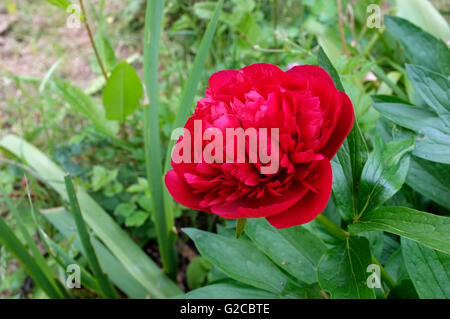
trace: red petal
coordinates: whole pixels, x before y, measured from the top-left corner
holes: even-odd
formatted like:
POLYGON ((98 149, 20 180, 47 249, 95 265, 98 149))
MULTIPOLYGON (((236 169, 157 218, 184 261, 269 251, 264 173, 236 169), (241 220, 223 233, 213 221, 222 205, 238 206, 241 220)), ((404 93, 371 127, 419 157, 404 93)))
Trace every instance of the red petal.
POLYGON ((331 160, 337 152, 340 147, 351 130, 353 126, 355 116, 352 103, 348 96, 344 92, 339 92, 341 97, 341 112, 337 120, 336 125, 330 138, 320 153, 321 153, 331 160))
POLYGON ((278 229, 285 228, 307 223, 312 220, 325 209, 331 194, 332 184, 332 172, 331 165, 328 159, 324 159, 318 163, 314 170, 310 172, 309 176, 313 176, 315 174, 319 174, 318 179, 310 183, 319 191, 317 192, 310 191, 294 205, 287 210, 280 214, 267 217, 268 222, 278 229))
POLYGON ((171 195, 176 201, 182 205, 192 209, 198 210, 205 211, 204 207, 200 206, 200 204, 202 197, 196 194, 194 194, 191 188, 188 184, 185 179, 180 177, 174 170, 169 170, 165 176, 165 183, 168 190, 171 195))

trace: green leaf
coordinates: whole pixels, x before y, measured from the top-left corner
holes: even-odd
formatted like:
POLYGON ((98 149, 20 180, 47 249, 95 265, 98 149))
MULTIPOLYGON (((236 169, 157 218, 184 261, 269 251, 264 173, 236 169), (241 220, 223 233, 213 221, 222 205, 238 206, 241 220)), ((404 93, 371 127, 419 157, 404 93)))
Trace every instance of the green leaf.
POLYGON ((104 109, 88 95, 77 87, 65 81, 58 79, 53 79, 51 87, 52 91, 57 94, 77 112, 90 119, 96 128, 101 132, 107 135, 113 136, 117 132, 118 128, 117 123, 111 122, 106 119, 104 109))
POLYGON ((399 283, 399 284, 389 291, 388 298, 389 299, 419 299, 419 297, 411 280, 407 279, 403 280, 399 283))
POLYGON ((439 216, 419 211, 405 207, 382 207, 364 214, 362 218, 356 223, 348 226, 352 232, 359 233, 369 231, 376 231, 381 230, 414 240, 426 246, 446 253, 450 253, 450 217, 439 216))
POLYGON ((418 158, 412 156, 410 163, 410 168, 407 176, 406 183, 416 191, 437 203, 450 210, 450 185, 448 181, 450 180, 450 166, 445 164, 435 163, 418 158))
POLYGON ((138 210, 127 216, 125 222, 125 226, 130 227, 137 227, 142 226, 149 217, 149 215, 147 212, 140 210, 138 210))
POLYGON ((341 147, 331 162, 333 170, 333 199, 341 216, 345 221, 349 221, 358 214, 358 194, 361 175, 365 162, 367 161, 368 153, 367 145, 357 122, 355 121, 354 127, 341 147))
POLYGON ((236 225, 235 236, 237 238, 239 238, 244 231, 245 227, 247 223, 247 218, 239 218, 237 221, 236 225))
POLYGON ((450 82, 449 78, 416 65, 407 65, 406 69, 408 76, 412 83, 415 89, 430 108, 436 112, 442 120, 443 122, 447 124, 447 131, 450 131, 450 82))
POLYGON ((53 5, 61 8, 65 10, 71 5, 71 2, 68 0, 47 0, 47 2, 53 5))
MULTIPOLYGON (((91 240, 102 267, 113 283, 130 298, 140 298, 140 299, 148 297, 148 291, 138 280, 134 278, 120 261, 115 257, 111 253, 100 241, 93 237, 91 240)), ((43 216, 59 231, 66 240, 70 240, 72 243, 72 247, 84 254, 83 248, 71 215, 68 211, 62 207, 60 208, 55 208, 42 211, 43 216)), ((83 272, 82 274, 82 285, 87 282, 83 282, 83 272)))
POLYGON ((378 135, 375 139, 375 147, 374 151, 370 156, 364 167, 361 178, 361 183, 359 189, 360 211, 358 217, 382 204, 396 193, 404 184, 409 167, 409 162, 410 158, 408 154, 414 148, 414 139, 411 138, 386 144, 378 135))
POLYGON ((420 298, 431 299, 450 299, 450 255, 439 252, 421 245, 413 241, 403 238, 402 239, 402 250, 407 270, 412 281, 420 298))
POLYGON ((107 119, 111 120, 115 120, 120 122, 124 122, 127 116, 131 115, 139 106, 139 102, 143 93, 142 85, 138 75, 132 66, 125 61, 121 61, 113 70, 106 83, 103 94, 103 102, 106 112, 107 119))
MULTIPOLYGON (((138 281, 145 287, 150 295, 157 298, 163 298, 173 296, 179 294, 180 290, 161 270, 121 228, 100 205, 91 198, 82 187, 78 187, 77 195, 84 220, 115 257, 121 261, 127 271, 138 281)), ((6 135, 0 142, 0 146, 16 156, 36 172, 37 177, 44 183, 51 187, 65 200, 67 200, 67 196, 64 185, 64 172, 52 161, 44 154, 32 145, 23 140, 18 137, 11 135, 6 135)))
POLYGON ((415 64, 423 66, 433 71, 449 75, 450 73, 450 51, 444 42, 435 38, 418 27, 404 19, 398 17, 386 16, 385 19, 385 23, 389 32, 402 44, 405 49, 407 54, 415 64))
POLYGON ((395 282, 400 282, 405 279, 409 278, 403 258, 402 254, 402 250, 400 246, 389 258, 386 262, 385 265, 385 269, 395 282))
POLYGON ((445 19, 433 5, 429 0, 396 0, 397 16, 406 19, 425 30, 427 32, 444 41, 448 40, 450 37, 450 27, 445 19))
POLYGON ((192 299, 275 299, 280 297, 278 295, 262 290, 253 288, 253 287, 236 282, 231 282, 229 283, 222 283, 212 284, 192 291, 186 294, 175 297, 175 298, 192 299))
POLYGON ((163 182, 162 151, 159 123, 158 80, 158 64, 159 48, 164 10, 164 0, 160 1, 148 1, 146 6, 144 44, 144 70, 143 70, 146 93, 149 99, 150 103, 144 110, 144 127, 143 131, 144 139, 144 148, 146 169, 146 173, 150 189, 152 190, 154 219, 158 245, 162 261, 165 271, 174 279, 177 273, 177 255, 175 249, 175 243, 176 237, 172 230, 174 223, 174 217, 173 210, 168 205, 168 196, 165 197, 163 182))
POLYGON ((358 237, 351 237, 335 247, 328 250, 322 258, 318 267, 318 278, 321 288, 329 292, 332 298, 338 298, 336 299, 347 298, 370 299, 375 299, 375 293, 373 289, 368 288, 366 281, 369 275, 367 268, 372 262, 369 246, 367 239, 358 237))
MULTIPOLYGON (((324 244, 309 243, 311 244, 298 251, 296 246, 300 246, 302 244, 306 244, 305 240, 294 247, 288 240, 284 238, 283 233, 279 231, 269 224, 265 219, 260 218, 258 219, 249 219, 246 229, 246 233, 259 249, 263 252, 279 267, 296 278, 308 284, 311 284, 317 282, 315 266, 307 257, 303 255, 302 251, 308 249, 312 250, 319 246, 323 253, 326 248, 324 244)), ((321 243, 321 239, 317 239, 317 243, 321 243)))
POLYGON ((186 273, 186 278, 189 289, 193 290, 201 287, 204 283, 207 277, 208 272, 211 270, 212 266, 205 258, 200 256, 196 256, 195 258, 191 260, 187 268, 186 273))
POLYGON ((324 50, 320 46, 318 53, 318 60, 319 64, 322 68, 326 70, 333 80, 333 81, 335 85, 338 90, 344 92, 344 88, 338 73, 333 65, 327 56, 324 50))
POLYGON ((26 248, 15 235, 2 218, 0 218, 0 244, 4 245, 15 257, 37 285, 46 293, 48 297, 53 298, 63 298, 59 291, 55 288, 54 284, 47 276, 45 272, 41 269, 39 265, 35 260, 32 255, 29 254, 26 248))
POLYGON ((184 228, 183 230, 194 242, 201 255, 233 279, 251 286, 280 294, 284 289, 288 280, 287 276, 280 271, 265 255, 253 246, 241 240, 227 238, 222 236, 192 228, 184 228))
MULTIPOLYGON (((98 53, 107 73, 111 72, 117 64, 117 59, 115 55, 114 49, 113 49, 111 44, 108 39, 108 37, 104 35, 101 29, 98 29, 96 34, 94 40, 98 53)), ((91 64, 95 72, 101 73, 101 70, 95 55, 94 52, 91 58, 91 64)))

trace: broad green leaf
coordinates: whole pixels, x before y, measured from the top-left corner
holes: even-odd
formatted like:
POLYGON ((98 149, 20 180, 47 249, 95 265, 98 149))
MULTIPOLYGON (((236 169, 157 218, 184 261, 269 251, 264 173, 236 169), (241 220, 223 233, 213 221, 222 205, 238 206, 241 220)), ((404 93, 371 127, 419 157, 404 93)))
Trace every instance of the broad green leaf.
POLYGON ((109 135, 114 135, 118 129, 117 123, 111 122, 106 119, 104 110, 101 105, 77 87, 65 81, 58 79, 53 79, 51 87, 52 91, 57 94, 77 112, 90 119, 96 128, 103 133, 109 135))
POLYGON ((409 278, 403 258, 402 254, 402 250, 400 246, 390 257, 386 262, 385 265, 385 269, 394 281, 399 282, 400 282, 405 279, 409 278))
POLYGON ((409 167, 409 162, 410 158, 408 153, 414 148, 414 139, 411 138, 406 140, 396 141, 387 144, 379 137, 375 137, 375 147, 374 151, 369 157, 362 172, 361 181, 359 188, 359 199, 360 205, 358 217, 382 204, 396 193, 404 184, 409 167))
POLYGON ((275 294, 246 285, 236 282, 231 282, 229 283, 219 283, 213 284, 191 291, 186 294, 175 297, 175 298, 180 299, 276 299, 280 297, 275 294))
POLYGON ((384 117, 401 126, 419 133, 423 133, 424 128, 433 128, 445 132, 447 129, 444 123, 435 113, 430 110, 415 106, 406 104, 397 103, 375 102, 374 106, 384 117))
POLYGON ((284 289, 288 281, 287 276, 280 271, 265 255, 253 246, 241 240, 228 238, 211 233, 192 228, 184 228, 183 230, 194 242, 201 255, 233 279, 251 286, 280 294, 284 289))
POLYGON ((450 28, 446 20, 432 4, 429 0, 396 0, 396 7, 397 11, 396 15, 402 18, 406 19, 425 30, 427 32, 444 41, 450 39, 450 28))
POLYGON ((103 93, 103 103, 105 108, 107 120, 115 120, 120 122, 124 122, 127 116, 131 115, 139 106, 139 102, 143 93, 142 85, 138 75, 132 66, 125 61, 121 61, 113 70, 106 83, 103 93))
MULTIPOLYGON (((343 219, 347 221, 356 215, 357 206, 356 201, 357 187, 365 161, 367 160, 367 146, 357 120, 356 119, 353 128, 332 162, 333 170, 333 197, 340 213, 343 219)), ((338 73, 322 48, 320 48, 318 54, 318 59, 319 65, 329 73, 333 80, 337 89, 341 91, 345 91, 338 73)))
POLYGON ((71 4, 70 0, 47 0, 47 2, 53 5, 61 8, 65 10, 71 5, 71 4))
POLYGON ((411 280, 410 279, 406 279, 404 280, 403 280, 392 289, 390 290, 388 295, 388 299, 419 299, 419 297, 413 284, 411 280))
POLYGON ((358 214, 358 196, 361 174, 368 155, 367 145, 357 122, 355 121, 354 127, 341 147, 331 162, 333 170, 333 199, 340 214, 345 221, 349 221, 358 214))
MULTIPOLYGON (((117 59, 113 48, 107 37, 103 33, 103 31, 99 29, 95 35, 94 40, 98 53, 107 73, 111 72, 115 67, 117 63, 117 59)), ((91 64, 95 72, 101 73, 100 67, 96 58, 94 52, 91 58, 91 64)))
POLYGON ((407 270, 412 281, 420 298, 431 299, 450 299, 450 255, 425 247, 413 241, 403 238, 402 239, 402 248, 403 256, 407 270))
POLYGON ((369 244, 366 238, 358 237, 350 237, 345 241, 338 245, 328 250, 322 258, 318 267, 318 278, 321 288, 329 292, 332 298, 340 299, 342 298, 375 299, 375 293, 373 289, 368 288, 366 281, 370 273, 366 272, 368 265, 372 264, 371 253, 370 255, 369 244))
POLYGON ((447 124, 448 131, 450 131, 450 82, 449 78, 419 66, 413 65, 407 65, 406 69, 408 76, 412 83, 415 89, 430 108, 436 112, 442 120, 443 122, 447 124))
POLYGON ((405 207, 382 207, 364 214, 360 220, 356 224, 349 225, 349 229, 353 232, 358 233, 369 231, 376 231, 381 230, 414 240, 426 246, 446 253, 450 253, 450 217, 439 216, 405 207))
MULTIPOLYGON (((301 250, 297 250, 296 246, 292 245, 289 241, 285 239, 281 232, 279 232, 264 219, 258 218, 260 219, 250 219, 245 229, 245 232, 261 251, 265 253, 275 264, 296 278, 306 283, 311 284, 317 281, 316 276, 315 266, 307 257, 302 254, 302 250, 315 249, 316 245, 310 245, 310 247, 305 247, 301 250)), ((325 250, 325 246, 322 243, 322 250, 323 252, 325 250)))
MULTIPOLYGON (((125 293, 129 298, 145 298, 149 295, 147 289, 137 280, 132 276, 117 258, 113 256, 107 248, 98 240, 94 237, 92 240, 92 245, 93 245, 102 267, 113 283, 125 293)), ((67 240, 73 240, 72 244, 75 249, 83 253, 83 249, 81 242, 77 233, 73 218, 67 210, 61 207, 40 211, 43 215, 62 235, 67 240)))
POLYGON ((390 34, 391 34, 402 44, 405 49, 407 54, 415 64, 423 66, 433 71, 441 73, 446 76, 450 74, 450 51, 444 42, 435 38, 418 27, 404 19, 398 17, 386 16, 385 19, 385 23, 390 34))
POLYGON ((211 270, 212 266, 204 257, 200 256, 196 256, 195 258, 191 260, 187 268, 186 273, 186 279, 189 289, 193 290, 201 287, 204 283, 207 277, 208 272, 211 270))
POLYGON ((410 163, 410 168, 406 180, 407 184, 416 191, 437 203, 450 210, 450 186, 449 182, 450 178, 450 166, 445 164, 435 163, 418 158, 412 156, 410 163))
POLYGON ((302 226, 295 226, 291 227, 277 230, 280 235, 302 255, 308 259, 312 265, 316 268, 322 256, 325 252, 327 248, 323 241, 315 234, 302 226))
MULTIPOLYGON (((159 268, 121 228, 100 205, 93 200, 81 187, 78 187, 77 195, 82 213, 84 219, 93 231, 117 259, 121 261, 126 270, 147 289, 148 293, 153 297, 162 298, 173 296, 179 294, 180 290, 159 268)), ((37 148, 16 136, 10 135, 6 135, 0 142, 0 146, 16 156, 33 170, 41 181, 52 188, 66 201, 67 197, 64 184, 64 172, 59 167, 37 148)))
POLYGON ((445 133, 439 130, 432 128, 425 128, 421 130, 421 132, 416 141, 416 147, 413 153, 416 156, 430 161, 447 164, 450 164, 450 131, 445 133))

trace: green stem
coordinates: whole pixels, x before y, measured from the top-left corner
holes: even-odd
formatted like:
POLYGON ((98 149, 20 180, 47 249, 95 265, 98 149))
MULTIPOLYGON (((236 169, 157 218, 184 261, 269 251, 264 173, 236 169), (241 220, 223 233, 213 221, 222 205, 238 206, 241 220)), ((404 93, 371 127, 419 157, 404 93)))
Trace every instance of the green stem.
POLYGON ((158 58, 159 44, 161 35, 164 0, 147 1, 145 22, 144 57, 144 81, 146 90, 150 103, 144 110, 144 142, 146 166, 146 171, 150 189, 152 190, 155 222, 158 246, 160 251, 162 262, 166 272, 171 278, 176 278, 177 267, 176 254, 174 242, 170 235, 169 219, 171 215, 169 215, 170 211, 165 208, 162 178, 163 171, 162 164, 161 144, 159 127, 158 108, 158 58))
POLYGON ((71 177, 68 173, 64 178, 67 192, 72 213, 80 239, 85 254, 89 265, 98 281, 100 287, 104 295, 109 298, 118 298, 117 293, 106 275, 101 268, 94 249, 81 212, 71 177))
POLYGON ((381 277, 382 280, 386 283, 389 288, 389 289, 393 289, 397 284, 387 272, 378 260, 372 255, 372 262, 376 264, 380 267, 381 277))
POLYGON ((325 215, 321 214, 316 217, 316 221, 318 222, 326 228, 329 232, 331 234, 335 237, 339 239, 343 240, 347 239, 350 235, 350 234, 341 228, 336 225, 328 218, 325 215))

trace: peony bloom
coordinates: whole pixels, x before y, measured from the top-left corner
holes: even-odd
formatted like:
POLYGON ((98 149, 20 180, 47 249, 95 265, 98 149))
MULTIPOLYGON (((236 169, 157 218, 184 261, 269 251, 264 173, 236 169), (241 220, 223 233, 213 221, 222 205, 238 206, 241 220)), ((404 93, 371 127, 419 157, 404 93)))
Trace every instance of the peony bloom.
POLYGON ((271 64, 258 63, 239 70, 229 70, 217 72, 210 77, 205 97, 198 101, 196 109, 185 125, 184 135, 178 140, 174 151, 184 155, 184 161, 172 161, 172 169, 165 175, 165 183, 170 193, 178 203, 190 208, 215 214, 225 218, 254 218, 265 217, 275 228, 284 228, 309 222, 324 210, 330 197, 332 185, 332 171, 330 161, 336 153, 353 126, 354 114, 352 103, 346 94, 337 90, 331 78, 322 68, 310 65, 296 66, 286 72, 271 64), (245 162, 237 161, 238 151, 227 154, 231 144, 237 144, 236 138, 229 139, 211 135, 196 143, 186 143, 198 130, 203 133, 212 128, 221 131, 225 137, 227 128, 257 129, 259 148, 272 155, 269 163, 260 160, 250 161, 253 150, 249 144, 249 139, 245 140, 244 148, 245 162), (223 146, 225 155, 218 154, 217 149, 210 154, 224 160, 211 162, 202 155, 194 159, 198 152, 206 149, 212 140, 223 146), (263 169, 272 164, 277 170, 263 173, 263 169))

